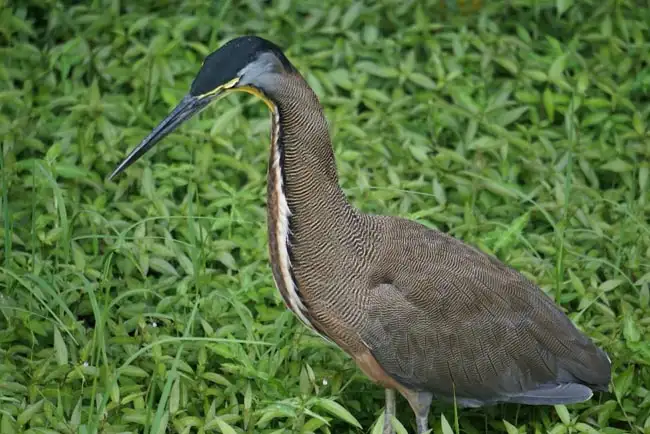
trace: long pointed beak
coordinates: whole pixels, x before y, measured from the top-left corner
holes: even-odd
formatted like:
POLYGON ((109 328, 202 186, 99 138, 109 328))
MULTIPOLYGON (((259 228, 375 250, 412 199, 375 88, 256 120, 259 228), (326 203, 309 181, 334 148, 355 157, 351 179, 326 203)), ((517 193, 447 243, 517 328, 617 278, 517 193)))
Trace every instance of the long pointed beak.
POLYGON ((186 95, 181 101, 163 121, 126 157, 109 176, 109 181, 127 168, 136 161, 157 143, 174 130, 185 121, 189 119, 194 115, 199 112, 211 102, 216 95, 208 97, 198 97, 190 95, 186 95))

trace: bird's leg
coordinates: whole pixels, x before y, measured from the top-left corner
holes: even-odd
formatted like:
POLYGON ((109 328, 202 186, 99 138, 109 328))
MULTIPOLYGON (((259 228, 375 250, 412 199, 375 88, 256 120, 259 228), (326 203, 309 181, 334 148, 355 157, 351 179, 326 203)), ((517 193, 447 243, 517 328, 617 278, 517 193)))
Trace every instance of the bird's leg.
POLYGON ((428 430, 428 408, 425 415, 416 415, 417 434, 421 434, 426 433, 428 430))
POLYGON ((416 418, 417 434, 425 434, 428 430, 428 416, 433 396, 430 392, 416 392, 410 397, 409 402, 414 412, 416 418))
POLYGON ((384 423, 383 434, 394 434, 394 432, 391 421, 393 416, 395 415, 395 402, 396 404, 395 390, 387 388, 385 391, 385 412, 384 423))

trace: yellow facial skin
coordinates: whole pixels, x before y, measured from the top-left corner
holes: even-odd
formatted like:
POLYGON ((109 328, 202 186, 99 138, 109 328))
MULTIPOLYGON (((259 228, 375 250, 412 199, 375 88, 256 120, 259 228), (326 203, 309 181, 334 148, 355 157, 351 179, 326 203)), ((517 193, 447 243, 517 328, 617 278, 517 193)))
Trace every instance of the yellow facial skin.
POLYGON ((212 96, 217 95, 221 97, 225 96, 230 91, 240 91, 248 93, 256 96, 260 98, 269 108, 273 113, 275 110, 275 106, 262 92, 255 88, 247 85, 239 87, 235 87, 241 79, 237 77, 228 82, 206 93, 198 96, 201 99, 212 96))

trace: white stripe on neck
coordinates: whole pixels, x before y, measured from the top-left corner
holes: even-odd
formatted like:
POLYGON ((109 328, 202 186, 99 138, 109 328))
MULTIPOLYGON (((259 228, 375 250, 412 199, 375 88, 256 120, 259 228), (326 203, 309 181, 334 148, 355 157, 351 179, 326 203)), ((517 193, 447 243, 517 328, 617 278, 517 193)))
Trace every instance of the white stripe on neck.
MULTIPOLYGON (((275 184, 271 187, 273 188, 277 199, 278 212, 274 229, 277 242, 279 266, 281 278, 288 295, 288 303, 290 308, 303 323, 312 329, 315 329, 307 318, 305 314, 307 310, 299 296, 297 288, 291 274, 291 263, 288 250, 289 236, 289 220, 291 213, 283 188, 283 175, 280 160, 279 138, 280 134, 280 117, 278 107, 274 106, 272 111, 273 115, 274 132, 273 137, 273 153, 274 157, 272 163, 271 168, 274 172, 274 176, 275 184)), ((276 286, 280 286, 276 281, 276 286)))

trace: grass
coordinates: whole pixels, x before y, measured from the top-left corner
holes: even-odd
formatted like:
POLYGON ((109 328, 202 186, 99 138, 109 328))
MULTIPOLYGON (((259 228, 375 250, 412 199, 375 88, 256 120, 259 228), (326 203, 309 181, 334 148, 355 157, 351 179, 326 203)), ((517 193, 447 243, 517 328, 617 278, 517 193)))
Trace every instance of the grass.
MULTIPOLYGON (((262 2, 150 1, 34 2, 2 2, 0 17, 0 141, 0 222, 0 431, 4 433, 345 433, 376 432, 383 406, 383 391, 370 383, 341 351, 309 333, 284 307, 274 287, 267 258, 264 199, 269 120, 265 106, 249 96, 229 97, 170 137, 114 183, 105 177, 186 92, 204 56, 233 36, 254 32, 280 43, 320 96, 331 126, 341 182, 351 201, 365 211, 410 217, 490 251, 534 280, 570 313, 572 320, 611 355, 614 375, 610 391, 580 405, 551 407, 501 406, 467 411, 435 403, 430 416, 435 433, 650 433, 650 48, 650 3, 630 0, 491 0, 475 12, 442 10, 438 1, 332 2, 262 2)), ((402 432, 415 432, 412 414, 402 399, 397 410, 402 432)))

